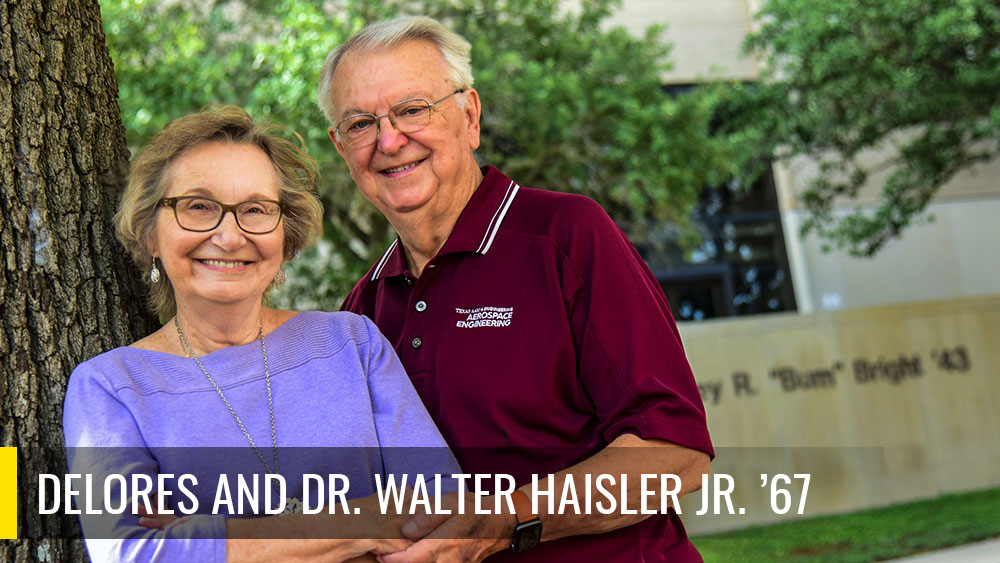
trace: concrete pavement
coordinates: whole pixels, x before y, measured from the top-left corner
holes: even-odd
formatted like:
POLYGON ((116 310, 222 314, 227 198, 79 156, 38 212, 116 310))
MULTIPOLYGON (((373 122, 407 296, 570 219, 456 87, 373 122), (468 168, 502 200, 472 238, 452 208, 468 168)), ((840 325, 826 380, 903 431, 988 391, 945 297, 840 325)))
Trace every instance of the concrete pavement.
POLYGON ((962 546, 958 546, 887 561, 883 563, 1000 563, 1000 537, 962 546))

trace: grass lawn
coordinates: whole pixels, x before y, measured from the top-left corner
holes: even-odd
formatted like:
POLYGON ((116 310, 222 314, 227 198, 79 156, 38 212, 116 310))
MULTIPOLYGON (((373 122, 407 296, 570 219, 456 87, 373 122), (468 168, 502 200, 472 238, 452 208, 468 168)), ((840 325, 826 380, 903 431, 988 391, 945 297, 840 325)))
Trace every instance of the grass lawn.
POLYGON ((848 514, 815 518, 692 538, 707 563, 754 562, 867 562, 899 557, 1000 536, 1000 488, 983 491, 943 496, 938 498, 848 514))

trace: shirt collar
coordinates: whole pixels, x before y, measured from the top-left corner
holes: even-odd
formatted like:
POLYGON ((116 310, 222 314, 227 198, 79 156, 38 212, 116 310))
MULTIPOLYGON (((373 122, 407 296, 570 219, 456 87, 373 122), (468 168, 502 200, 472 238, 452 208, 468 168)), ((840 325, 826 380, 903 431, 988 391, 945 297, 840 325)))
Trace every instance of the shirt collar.
MULTIPOLYGON (((487 166, 483 168, 484 177, 461 213, 451 233, 438 254, 442 255, 457 252, 475 252, 483 255, 487 254, 502 223, 520 187, 493 166, 487 166)), ((372 280, 400 275, 406 270, 406 262, 401 242, 397 238, 387 249, 376 264, 372 274, 372 280)))

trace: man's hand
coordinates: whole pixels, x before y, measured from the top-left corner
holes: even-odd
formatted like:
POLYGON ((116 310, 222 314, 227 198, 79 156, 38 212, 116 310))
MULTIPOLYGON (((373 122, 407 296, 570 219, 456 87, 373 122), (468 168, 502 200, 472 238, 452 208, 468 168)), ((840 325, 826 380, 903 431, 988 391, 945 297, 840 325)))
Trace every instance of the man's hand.
MULTIPOLYGON (((385 563, 395 563, 415 561, 476 561, 509 547, 516 519, 511 513, 487 515, 476 515, 468 500, 472 496, 466 494, 467 506, 463 516, 454 511, 452 516, 420 516, 411 518, 401 529, 405 537, 415 539, 427 532, 427 536, 402 552, 379 558, 385 563)), ((572 475, 577 483, 585 482, 587 475, 626 475, 632 483, 640 482, 642 473, 671 473, 681 478, 682 486, 677 498, 700 487, 701 476, 709 471, 708 454, 659 440, 645 440, 630 434, 624 434, 596 454, 539 482, 540 489, 563 490, 567 477, 572 475)), ((642 521, 650 515, 619 512, 605 515, 577 514, 539 513, 544 523, 543 541, 578 535, 600 534, 642 521)), ((641 487, 630 487, 627 504, 634 507, 640 500, 641 487)), ((611 493, 618 499, 621 490, 612 486, 611 493)), ((448 502, 457 503, 452 497, 448 502)))
MULTIPOLYGON (((138 522, 140 526, 151 529, 161 529, 168 530, 182 523, 190 518, 191 516, 179 517, 175 514, 162 514, 148 511, 143 503, 138 503, 136 513, 139 517, 138 522)), ((151 503, 152 507, 158 507, 158 495, 154 493, 151 499, 151 503)))
MULTIPOLYGON (((381 563, 450 562, 479 561, 492 554, 501 551, 509 546, 516 520, 513 514, 506 512, 499 514, 475 514, 471 496, 467 494, 464 514, 457 514, 458 493, 451 493, 442 500, 442 506, 451 510, 452 515, 417 515, 410 518, 402 527, 402 534, 408 538, 420 540, 404 551, 379 557, 381 563)), ((492 496, 483 499, 483 505, 492 506, 492 496)))

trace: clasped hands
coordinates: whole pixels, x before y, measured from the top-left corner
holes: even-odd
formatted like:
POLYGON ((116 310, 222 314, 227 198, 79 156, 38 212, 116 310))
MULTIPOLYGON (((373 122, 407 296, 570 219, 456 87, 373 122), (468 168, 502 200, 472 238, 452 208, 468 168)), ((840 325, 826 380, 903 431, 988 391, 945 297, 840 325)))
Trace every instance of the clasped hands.
MULTIPOLYGON (((476 514, 472 494, 449 493, 434 501, 434 506, 443 509, 438 513, 425 514, 421 511, 411 515, 396 513, 394 504, 390 502, 383 514, 377 495, 347 501, 351 514, 321 512, 317 514, 299 514, 251 519, 231 520, 252 525, 253 533, 248 533, 248 526, 241 527, 240 538, 274 539, 307 539, 340 538, 334 541, 339 560, 375 560, 385 563, 454 562, 478 561, 509 546, 516 519, 504 502, 499 503, 500 513, 494 513, 494 497, 480 497, 480 507, 490 507, 490 514, 476 514), (465 505, 459 511, 459 502, 465 505)), ((169 529, 182 523, 187 517, 179 518, 174 515, 150 514, 139 506, 139 524, 150 529, 169 529)), ((412 490, 408 489, 404 506, 408 506, 412 490)), ((331 560, 328 556, 317 556, 316 560, 331 560)))

